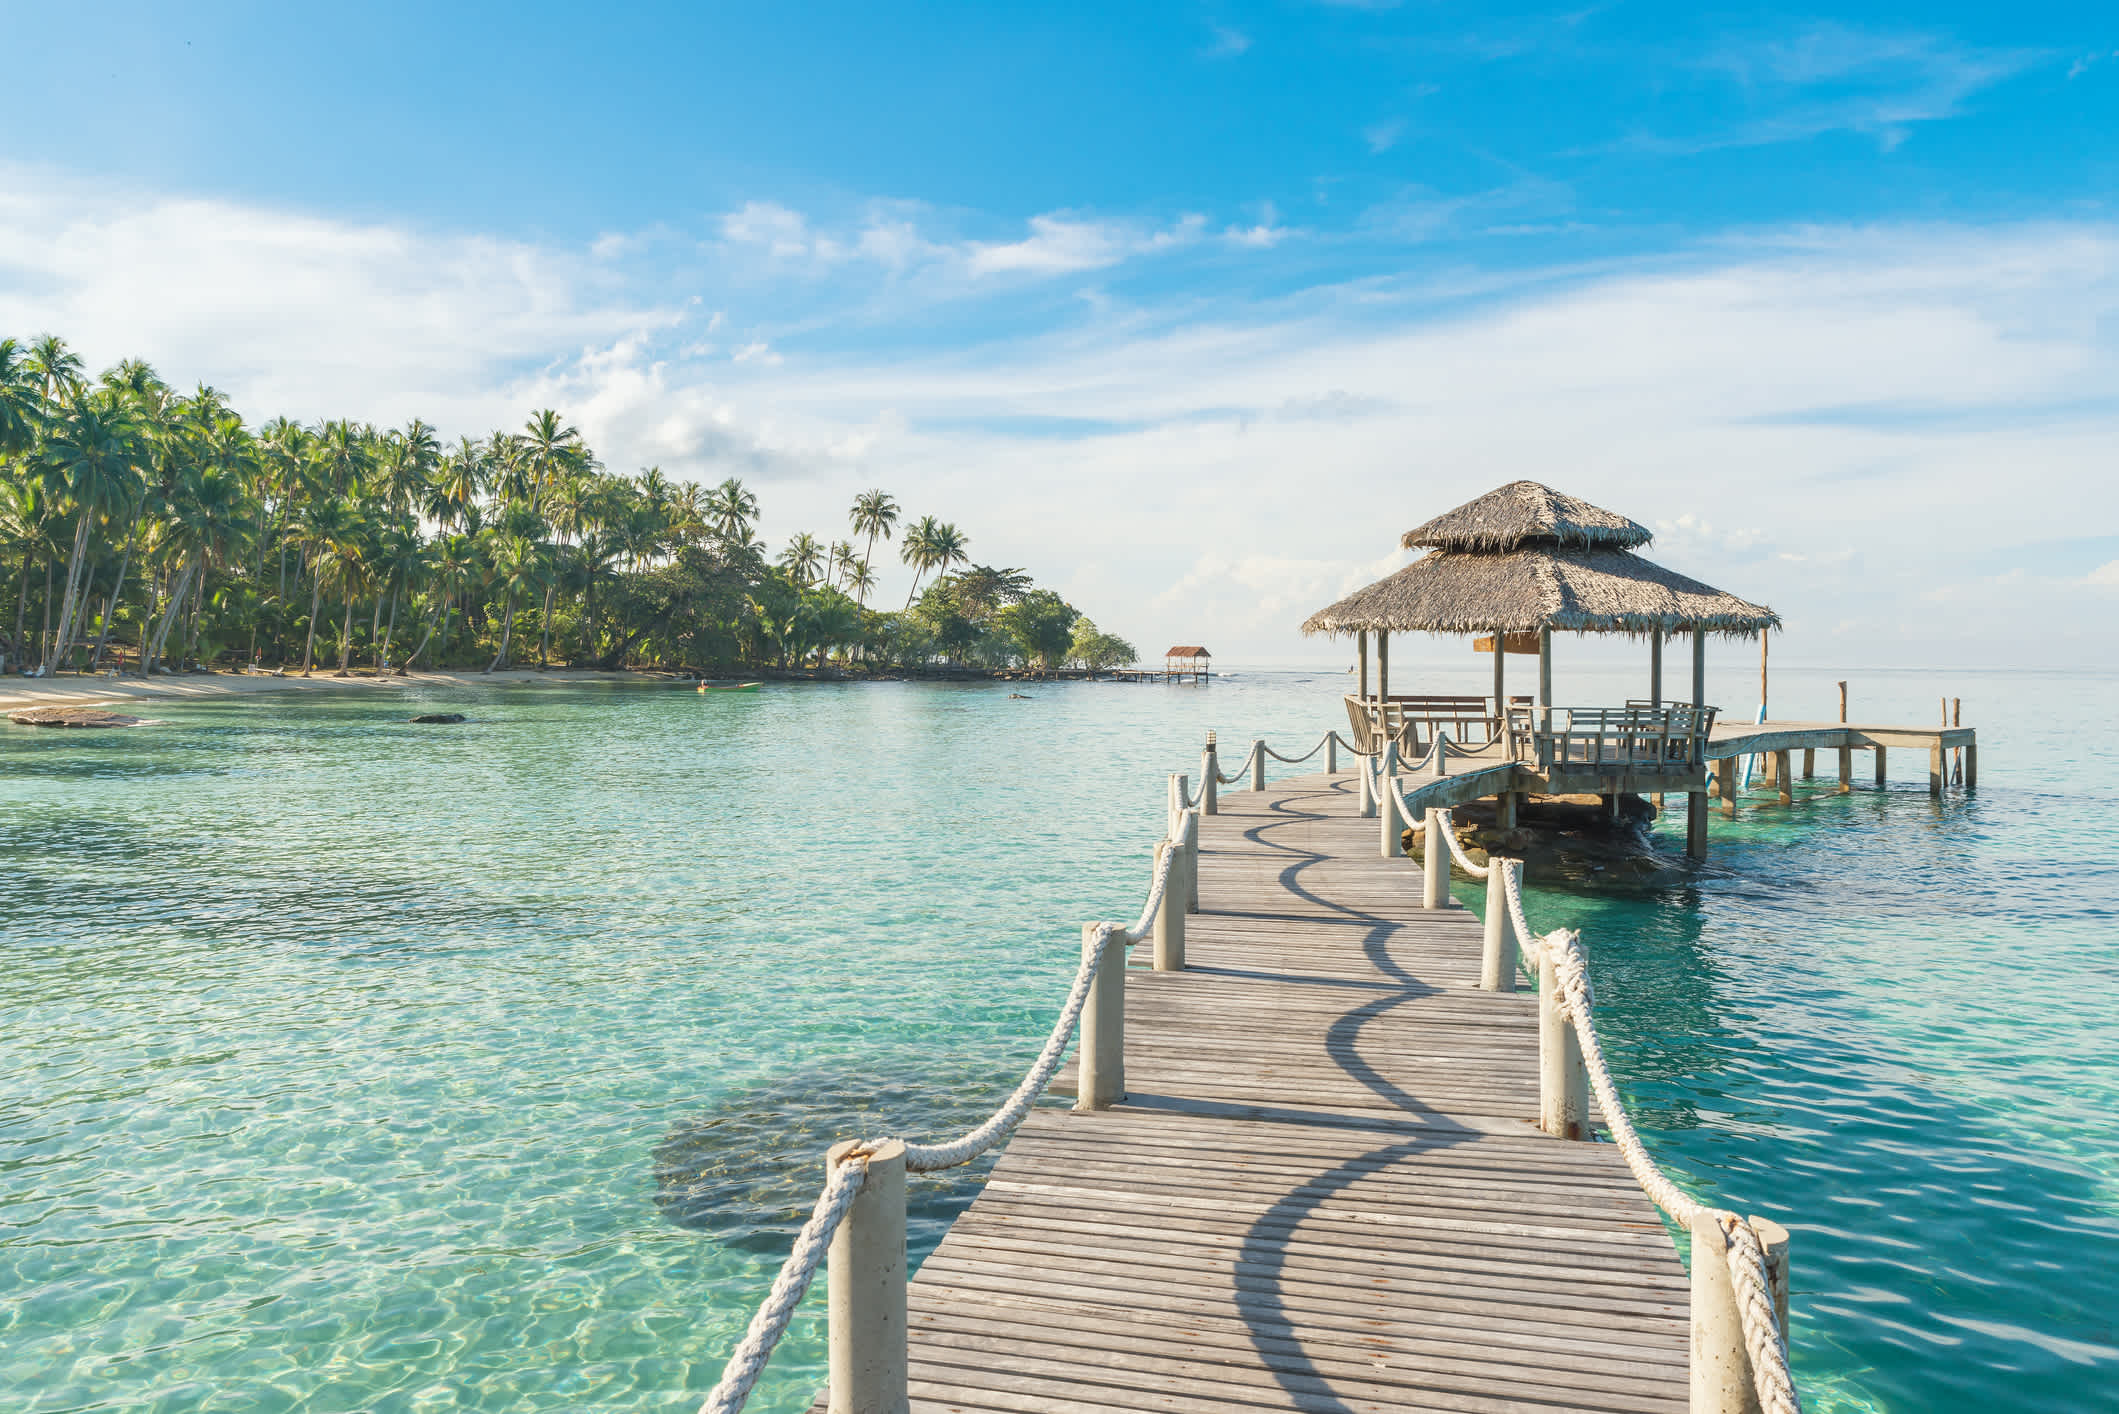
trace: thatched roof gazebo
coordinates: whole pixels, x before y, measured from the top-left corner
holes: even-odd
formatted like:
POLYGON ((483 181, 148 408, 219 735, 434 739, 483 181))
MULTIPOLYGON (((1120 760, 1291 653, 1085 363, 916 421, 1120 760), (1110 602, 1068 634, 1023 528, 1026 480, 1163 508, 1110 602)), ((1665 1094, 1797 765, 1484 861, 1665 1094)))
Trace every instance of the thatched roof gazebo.
MULTIPOLYGON (((1661 648, 1664 637, 1688 630, 1694 637, 1694 704, 1704 706, 1703 641, 1705 634, 1750 638, 1781 625, 1775 612, 1648 561, 1632 552, 1652 541, 1652 532, 1640 523, 1530 480, 1512 482, 1405 533, 1402 546, 1429 550, 1421 559, 1313 614, 1302 626, 1305 635, 1353 633, 1361 643, 1361 697, 1367 700, 1367 637, 1378 635, 1378 699, 1389 698, 1387 645, 1390 632, 1495 634, 1494 649, 1506 648, 1508 635, 1537 634, 1540 663, 1539 706, 1551 707, 1551 635, 1555 630, 1648 637, 1652 646, 1652 702, 1661 703, 1661 648)), ((1505 716, 1503 653, 1494 653, 1495 716, 1505 716)))

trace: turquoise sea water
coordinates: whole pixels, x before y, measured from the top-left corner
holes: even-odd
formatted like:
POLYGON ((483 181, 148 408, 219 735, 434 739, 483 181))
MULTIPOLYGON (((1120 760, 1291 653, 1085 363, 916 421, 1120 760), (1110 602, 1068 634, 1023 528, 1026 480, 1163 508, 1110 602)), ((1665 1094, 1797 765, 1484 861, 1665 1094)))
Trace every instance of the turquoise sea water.
MULTIPOLYGON (((164 723, 117 734, 0 733, 0 1406, 12 1410, 688 1410, 712 1383, 812 1198, 826 1145, 856 1131, 942 1137, 981 1118, 1034 1055, 1073 967, 1081 921, 1136 912, 1169 770, 1192 770, 1203 730, 1305 744, 1338 718, 1336 676, 1249 673, 1201 688, 1000 685, 795 687, 708 697, 655 686, 269 698, 163 710, 164 723), (411 728, 404 716, 447 706, 473 717, 461 728, 411 728)), ((1716 821, 1713 859, 1649 888, 1562 876, 1534 888, 1533 922, 1586 929, 1609 1048, 1657 1156, 1703 1195, 1782 1219, 1795 1232, 1797 1368, 1816 1409, 2110 1408, 2119 1367, 2119 1009, 2110 982, 2119 882, 2107 678, 1878 674, 1857 684, 1857 717, 1931 720, 1937 690, 1961 692, 1983 735, 1982 789, 1931 801, 1922 760, 1897 758, 1893 789, 1817 798, 1716 821)), ((812 1301, 751 1406, 799 1409, 820 1380, 822 1331, 812 1301)), ((978 1181, 976 1172, 916 1184, 914 1243, 924 1253, 978 1181)), ((1779 672, 1777 711, 1827 715, 1829 675, 1779 672)), ((1584 701, 1638 690, 1588 673, 1567 685, 1584 701)))

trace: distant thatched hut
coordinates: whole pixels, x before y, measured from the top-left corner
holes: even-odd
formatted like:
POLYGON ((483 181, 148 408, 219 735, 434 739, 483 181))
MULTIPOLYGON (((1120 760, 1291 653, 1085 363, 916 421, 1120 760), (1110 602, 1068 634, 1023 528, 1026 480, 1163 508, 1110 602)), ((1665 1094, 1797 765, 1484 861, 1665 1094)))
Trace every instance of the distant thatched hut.
POLYGON ((1171 681, 1188 675, 1196 681, 1203 681, 1209 670, 1211 655, 1207 647, 1195 645, 1173 645, 1166 650, 1165 675, 1171 681))

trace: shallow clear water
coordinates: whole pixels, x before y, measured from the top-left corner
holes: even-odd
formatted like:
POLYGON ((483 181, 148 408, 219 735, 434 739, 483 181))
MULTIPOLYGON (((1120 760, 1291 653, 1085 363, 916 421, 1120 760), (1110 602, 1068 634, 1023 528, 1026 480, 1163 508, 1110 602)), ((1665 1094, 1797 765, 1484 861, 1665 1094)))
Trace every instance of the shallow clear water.
MULTIPOLYGON (((1081 921, 1137 910, 1168 769, 1192 769, 1202 730, 1306 743, 1336 719, 1336 676, 1248 674, 1200 688, 976 685, 769 688, 752 697, 641 687, 252 700, 167 710, 165 723, 116 734, 0 734, 0 1407, 29 1411, 689 1409, 712 1383, 813 1195, 825 1146, 855 1131, 940 1136, 980 1119, 1033 1056, 1072 969, 1081 921), (412 728, 403 717, 446 706, 472 715, 463 727, 412 728)), ((1652 889, 1563 877, 1535 891, 1533 921, 1586 928, 1609 1045, 1659 1157, 1701 1191, 1794 1229, 1797 1367, 1819 1409, 2089 1408, 2119 1369, 2118 1007, 2108 982, 2119 853, 2109 837, 2108 679, 1956 675, 1942 685, 1981 704, 1982 790, 1931 802, 1922 760, 1894 760, 1899 785, 1716 820, 1713 861, 1652 889)), ((798 1409, 819 1382, 822 1334, 812 1300, 751 1407, 798 1409)), ((1861 683, 1862 716, 1928 721, 1937 680, 1907 673, 1861 683)), ((976 1185, 977 1173, 916 1183, 914 1244, 924 1253, 976 1185)), ((1780 672, 1776 709, 1826 716, 1829 681, 1780 672)), ((1569 684, 1583 700, 1635 689, 1587 673, 1569 684)))

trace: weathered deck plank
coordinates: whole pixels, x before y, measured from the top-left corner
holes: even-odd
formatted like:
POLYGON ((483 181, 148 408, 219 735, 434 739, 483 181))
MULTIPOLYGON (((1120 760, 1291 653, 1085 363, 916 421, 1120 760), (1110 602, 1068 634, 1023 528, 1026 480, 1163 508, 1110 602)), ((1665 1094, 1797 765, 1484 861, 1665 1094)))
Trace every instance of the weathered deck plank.
POLYGON ((912 1406, 917 1411, 1320 1411, 1680 1410, 1686 1402, 1686 1278, 1668 1234, 1610 1145, 1559 1142, 1537 1131, 1535 1004, 1529 996, 1476 991, 1480 925, 1468 911, 1422 912, 1417 869, 1377 855, 1377 821, 1356 815, 1351 776, 1307 776, 1257 792, 1230 789, 1203 824, 1199 913, 1188 920, 1187 972, 1128 971, 1125 1103, 1095 1114, 1040 1109, 1019 1129, 980 1195, 922 1267, 910 1289, 912 1406))

